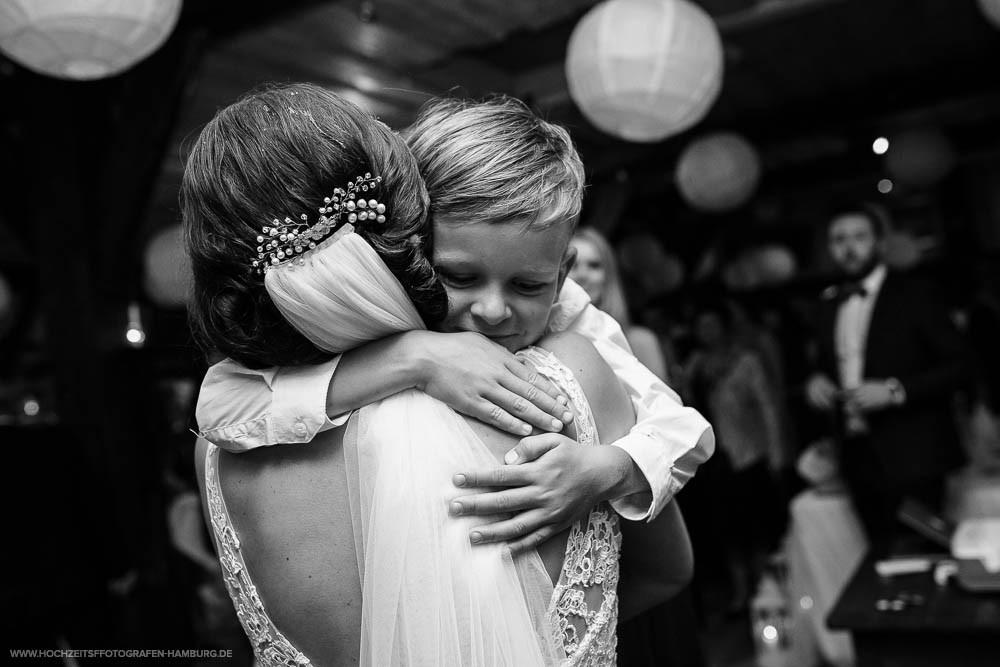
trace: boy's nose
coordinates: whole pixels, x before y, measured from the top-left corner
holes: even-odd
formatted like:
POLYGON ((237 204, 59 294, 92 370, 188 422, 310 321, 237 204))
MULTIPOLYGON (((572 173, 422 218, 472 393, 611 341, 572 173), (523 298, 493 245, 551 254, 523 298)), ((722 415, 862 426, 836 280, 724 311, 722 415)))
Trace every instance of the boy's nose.
POLYGON ((471 312, 475 317, 492 326, 499 324, 509 317, 511 313, 509 308, 506 302, 498 292, 493 290, 487 290, 480 294, 471 307, 471 312))

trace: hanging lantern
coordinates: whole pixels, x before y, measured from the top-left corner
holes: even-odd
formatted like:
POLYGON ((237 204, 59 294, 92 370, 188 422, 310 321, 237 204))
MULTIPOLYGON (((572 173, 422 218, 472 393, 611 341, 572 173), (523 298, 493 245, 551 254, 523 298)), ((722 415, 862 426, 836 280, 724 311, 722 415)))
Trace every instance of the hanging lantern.
POLYGON ((175 226, 163 230, 153 237, 146 248, 144 260, 145 273, 144 278, 144 286, 147 293, 156 304, 165 307, 180 307, 185 305, 191 283, 191 272, 190 261, 183 247, 181 226, 175 226))
POLYGON ((0 4, 0 51, 18 63, 40 74, 75 80, 90 80, 113 76, 131 67, 148 56, 163 44, 174 28, 181 9, 181 0, 3 0, 0 4))
POLYGON ((717 98, 722 85, 723 57, 721 39, 711 18, 699 7, 686 0, 605 0, 583 17, 574 30, 568 45, 566 71, 570 95, 588 120, 600 130, 623 139, 636 142, 656 142, 686 130, 701 120, 717 98))
POLYGON ((909 130, 901 133, 890 139, 890 147, 884 157, 886 169, 894 180, 913 187, 929 187, 941 181, 953 169, 955 162, 955 154, 951 142, 942 133, 932 130, 909 130))
POLYGON ((675 176, 675 182, 682 196, 692 208, 707 212, 723 212, 732 210, 747 202, 756 190, 761 176, 761 163, 757 152, 751 144, 738 135, 731 133, 716 133, 695 140, 685 148, 678 160, 675 176))
POLYGON ((786 282, 794 276, 797 270, 797 262, 795 257, 789 249, 780 245, 767 245, 756 248, 750 252, 750 259, 755 265, 761 284, 766 285, 778 285, 786 282))
POLYGON ((984 16, 994 27, 1000 28, 1000 0, 977 0, 980 9, 984 16))
POLYGON ((660 241, 651 234, 631 234, 620 243, 618 251, 619 261, 623 271, 633 278, 634 282, 641 288, 644 295, 650 297, 676 290, 683 283, 686 273, 685 266, 682 260, 672 253, 666 251, 660 241))

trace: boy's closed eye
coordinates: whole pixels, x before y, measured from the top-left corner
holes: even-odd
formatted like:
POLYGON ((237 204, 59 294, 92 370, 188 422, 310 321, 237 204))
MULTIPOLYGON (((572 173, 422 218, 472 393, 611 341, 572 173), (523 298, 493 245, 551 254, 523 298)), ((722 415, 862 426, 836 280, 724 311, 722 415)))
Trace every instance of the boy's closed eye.
POLYGON ((444 283, 450 286, 458 288, 472 286, 476 280, 476 276, 469 274, 458 273, 447 270, 437 266, 436 271, 444 283))
POLYGON ((525 281, 516 281, 512 284, 516 290, 521 293, 529 296, 539 294, 545 291, 552 283, 547 282, 525 281))

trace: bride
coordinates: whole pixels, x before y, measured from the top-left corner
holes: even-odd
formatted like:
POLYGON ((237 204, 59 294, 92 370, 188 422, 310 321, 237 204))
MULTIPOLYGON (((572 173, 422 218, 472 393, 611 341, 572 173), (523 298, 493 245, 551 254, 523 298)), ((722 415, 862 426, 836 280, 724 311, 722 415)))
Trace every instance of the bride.
MULTIPOLYGON (((623 529, 607 507, 583 508, 577 523, 540 547, 513 558, 502 544, 470 545, 468 535, 475 517, 449 517, 449 504, 457 495, 451 473, 494 465, 517 439, 464 417, 412 389, 356 411, 345 426, 325 431, 306 446, 264 448, 234 457, 202 442, 198 448, 207 512, 233 603, 261 664, 482 665, 613 664, 619 592, 634 611, 653 604, 690 575, 690 556, 682 523, 673 505, 652 523, 628 528, 618 581, 623 529)), ((185 227, 195 275, 194 318, 216 334, 212 342, 236 360, 253 358, 263 365, 308 363, 392 333, 439 324, 448 304, 419 245, 428 201, 414 163, 403 142, 383 125, 336 95, 306 85, 260 91, 221 111, 201 133, 188 160, 182 190, 185 227), (220 277, 235 257, 245 263, 244 274, 220 277)), ((543 337, 547 314, 572 258, 566 251, 573 225, 567 220, 543 226, 521 221, 446 226, 435 240, 434 259, 501 283, 525 272, 533 277, 526 295, 534 308, 523 308, 507 341, 512 349, 538 344, 520 353, 570 397, 576 437, 592 466, 619 466, 617 448, 595 446, 624 435, 634 420, 629 399, 589 342, 571 335, 543 337)))

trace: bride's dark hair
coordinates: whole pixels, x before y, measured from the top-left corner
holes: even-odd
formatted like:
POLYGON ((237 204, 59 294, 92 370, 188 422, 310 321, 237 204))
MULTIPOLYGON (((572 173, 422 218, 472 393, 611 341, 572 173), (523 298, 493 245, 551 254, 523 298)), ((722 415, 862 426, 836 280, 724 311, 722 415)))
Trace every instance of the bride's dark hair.
POLYGON ((428 327, 440 322, 447 310, 447 298, 429 260, 428 194, 415 162, 404 141, 385 125, 349 101, 310 84, 293 84, 259 89, 221 111, 203 128, 188 155, 180 194, 186 247, 191 259, 195 283, 188 314, 195 338, 204 349, 218 351, 250 368, 313 363, 329 358, 283 319, 265 290, 263 279, 250 265, 257 256, 257 234, 273 220, 308 213, 312 220, 325 197, 367 172, 382 177, 377 199, 388 207, 388 223, 375 229, 359 227, 358 233, 373 247, 405 289, 428 327))

